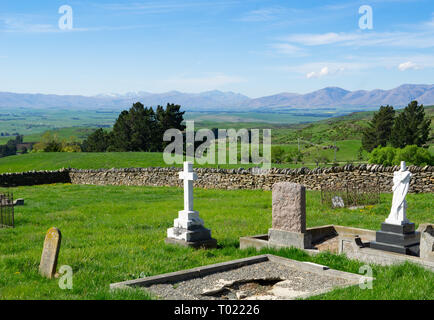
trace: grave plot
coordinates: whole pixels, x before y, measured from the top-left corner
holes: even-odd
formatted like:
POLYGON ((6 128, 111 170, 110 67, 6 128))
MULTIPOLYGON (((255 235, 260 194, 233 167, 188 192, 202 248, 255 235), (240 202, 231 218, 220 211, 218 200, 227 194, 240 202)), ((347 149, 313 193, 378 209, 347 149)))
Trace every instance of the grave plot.
POLYGON ((362 282, 373 280, 364 276, 330 269, 324 266, 292 260, 271 255, 263 255, 244 259, 157 276, 114 284, 110 285, 112 289, 123 289, 127 287, 141 287, 159 299, 176 300, 292 300, 320 294, 339 288, 357 285, 362 282))
MULTIPOLYGON (((407 208, 406 196, 409 190, 412 175, 403 160, 400 170, 394 172, 392 207, 388 218, 381 225, 381 230, 377 231, 334 225, 327 225, 306 229, 306 203, 305 188, 301 185, 285 182, 273 184, 273 195, 272 226, 267 234, 240 238, 240 248, 245 249, 251 247, 258 249, 265 248, 275 248, 294 247, 304 250, 311 255, 323 251, 327 251, 337 254, 346 254, 348 258, 356 259, 368 263, 374 263, 383 265, 398 264, 407 261, 416 263, 430 270, 434 270, 434 242, 433 231, 434 225, 428 223, 421 225, 419 230, 415 230, 415 224, 409 221, 406 214, 407 208)), ((344 207, 342 199, 334 196, 335 207, 344 207)))
POLYGON ((343 181, 339 184, 333 185, 321 184, 321 201, 323 205, 327 205, 334 209, 339 208, 345 208, 353 209, 362 208, 369 205, 374 205, 380 203, 380 185, 377 178, 376 182, 371 182, 364 184, 356 184, 350 181, 343 181))

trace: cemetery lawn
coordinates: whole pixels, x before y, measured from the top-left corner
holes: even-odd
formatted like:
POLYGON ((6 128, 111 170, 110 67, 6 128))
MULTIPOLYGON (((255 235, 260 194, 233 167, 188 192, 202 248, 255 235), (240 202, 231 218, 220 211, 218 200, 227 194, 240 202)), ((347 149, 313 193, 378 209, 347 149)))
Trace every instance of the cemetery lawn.
MULTIPOLYGON (((211 190, 195 189, 195 206, 219 243, 220 248, 207 251, 165 245, 164 240, 167 228, 171 227, 183 204, 183 190, 178 188, 157 187, 92 186, 60 184, 54 185, 13 188, 14 198, 25 198, 25 206, 16 207, 15 229, 0 229, 0 299, 153 299, 141 290, 109 292, 109 284, 117 282, 186 269, 266 253, 270 253, 297 260, 310 261, 348 272, 358 273, 362 263, 327 253, 312 257, 297 249, 255 251, 238 249, 240 236, 266 234, 271 224, 271 192, 257 190, 211 190), (58 266, 69 265, 74 271, 73 290, 61 290, 56 279, 50 280, 39 277, 38 268, 45 234, 50 227, 58 227, 63 232, 58 266)), ((372 290, 362 290, 358 287, 339 289, 313 299, 434 299, 434 273, 410 264, 388 267, 373 266, 375 280, 372 290)), ((388 213, 392 194, 383 194, 379 205, 356 211, 344 209, 333 210, 321 205, 319 192, 308 191, 307 196, 307 222, 309 227, 330 224, 335 224, 376 230, 388 213)), ((432 208, 434 204, 434 193, 408 195, 409 218, 417 224, 425 222, 433 223, 432 208)))

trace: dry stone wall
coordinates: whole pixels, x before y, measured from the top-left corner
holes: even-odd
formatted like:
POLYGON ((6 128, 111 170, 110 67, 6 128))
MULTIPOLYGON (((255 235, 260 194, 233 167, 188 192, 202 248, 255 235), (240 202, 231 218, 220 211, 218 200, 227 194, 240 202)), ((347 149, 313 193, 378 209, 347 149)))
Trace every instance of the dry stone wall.
MULTIPOLYGON (((374 186, 378 185, 381 192, 390 192, 393 184, 393 172, 399 170, 399 166, 391 167, 385 167, 377 165, 347 165, 342 167, 310 169, 305 168, 293 169, 272 169, 266 174, 256 174, 250 169, 221 169, 199 168, 195 169, 199 178, 195 183, 195 187, 211 189, 256 189, 271 190, 274 183, 279 182, 292 182, 304 185, 311 190, 321 190, 321 185, 330 186, 338 186, 348 182, 357 185, 374 186)), ((179 168, 139 168, 133 169, 89 170, 71 170, 70 174, 71 182, 75 184, 112 185, 159 186, 182 186, 182 181, 178 179, 179 168)), ((426 192, 434 192, 434 166, 419 167, 411 166, 408 168, 413 174, 410 191, 415 193, 426 192)))
MULTIPOLYGON (((374 186, 378 185, 381 192, 391 192, 393 176, 393 172, 399 170, 399 166, 389 167, 378 165, 361 165, 355 166, 350 164, 342 167, 310 169, 305 168, 293 169, 272 169, 266 174, 255 174, 252 169, 223 169, 195 168, 199 178, 195 183, 195 187, 211 189, 256 189, 271 190, 274 183, 287 181, 305 185, 308 190, 319 190, 322 185, 336 187, 347 182, 357 185, 374 186)), ((11 186, 58 183, 66 183, 96 185, 156 186, 182 186, 182 181, 177 178, 181 168, 129 168, 127 169, 110 169, 88 170, 66 169, 58 171, 31 172, 0 175, 0 186, 6 187, 11 186)), ((434 192, 434 166, 420 167, 410 166, 409 170, 413 175, 409 192, 417 193, 426 192, 434 192)))
POLYGON ((71 180, 69 175, 70 171, 66 169, 54 171, 32 171, 20 173, 6 173, 0 175, 0 187, 8 187, 25 186, 38 185, 60 183, 70 183, 71 180))

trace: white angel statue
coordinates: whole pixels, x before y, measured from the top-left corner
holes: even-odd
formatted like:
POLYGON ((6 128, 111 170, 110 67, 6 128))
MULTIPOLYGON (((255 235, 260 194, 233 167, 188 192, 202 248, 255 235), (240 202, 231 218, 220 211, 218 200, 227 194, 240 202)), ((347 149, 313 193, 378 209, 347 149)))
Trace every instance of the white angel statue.
POLYGON ((391 211, 389 216, 385 222, 389 224, 398 225, 404 225, 410 222, 409 221, 406 216, 407 203, 405 199, 407 194, 409 190, 410 182, 412 174, 407 169, 405 161, 402 161, 400 171, 394 172, 393 184, 393 197, 391 211))

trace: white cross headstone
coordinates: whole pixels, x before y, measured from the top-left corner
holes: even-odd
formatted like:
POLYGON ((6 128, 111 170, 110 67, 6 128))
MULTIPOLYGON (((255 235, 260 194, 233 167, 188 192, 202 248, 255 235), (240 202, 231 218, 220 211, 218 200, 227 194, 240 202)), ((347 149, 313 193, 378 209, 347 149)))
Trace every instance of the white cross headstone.
POLYGON ((193 164, 190 162, 184 162, 184 171, 179 173, 179 178, 184 181, 184 210, 179 212, 179 217, 175 221, 175 228, 189 229, 194 226, 203 226, 204 224, 203 220, 199 218, 199 212, 195 211, 193 206, 194 202, 193 189, 193 182, 197 180, 197 174, 193 170, 193 164))
POLYGON ((190 162, 184 162, 184 171, 179 173, 179 178, 184 181, 184 210, 179 211, 179 216, 174 222, 174 227, 167 230, 167 237, 166 242, 173 243, 172 239, 177 241, 174 242, 180 245, 179 240, 189 244, 196 243, 205 243, 206 246, 215 246, 216 244, 215 240, 211 238, 211 230, 204 228, 204 221, 199 216, 199 212, 194 210, 193 183, 197 179, 197 175, 193 170, 193 164, 190 162))
POLYGON ((193 212, 193 200, 194 202, 193 195, 193 182, 197 180, 197 174, 193 172, 193 164, 189 162, 185 162, 184 165, 184 171, 179 173, 179 179, 184 180, 184 212, 193 212))

